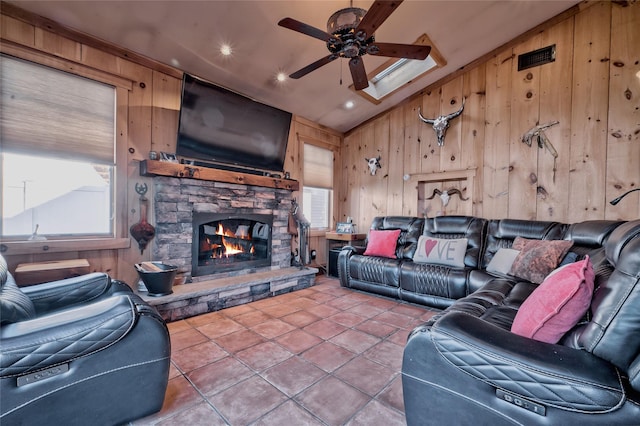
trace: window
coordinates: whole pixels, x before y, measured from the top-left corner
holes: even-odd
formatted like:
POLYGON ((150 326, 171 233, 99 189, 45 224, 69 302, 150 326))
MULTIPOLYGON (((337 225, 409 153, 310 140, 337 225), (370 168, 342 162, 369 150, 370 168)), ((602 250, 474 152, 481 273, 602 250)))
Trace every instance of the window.
POLYGON ((304 144, 303 178, 303 212, 305 216, 311 223, 311 229, 327 229, 331 228, 331 218, 333 191, 333 151, 307 143, 304 144))
POLYGON ((431 51, 428 57, 423 60, 415 60, 404 58, 393 58, 389 60, 368 75, 369 86, 361 91, 355 91, 360 95, 371 102, 377 104, 381 103, 383 99, 430 72, 442 67, 447 63, 426 34, 422 34, 413 44, 418 45, 427 45, 431 46, 431 51))
POLYGON ((24 239, 94 236, 114 236, 115 115, 116 90, 113 86, 23 60, 2 55, 0 85, 2 91, 0 133, 3 148, 0 152, 2 172, 2 214, 1 233, 3 238, 24 239))

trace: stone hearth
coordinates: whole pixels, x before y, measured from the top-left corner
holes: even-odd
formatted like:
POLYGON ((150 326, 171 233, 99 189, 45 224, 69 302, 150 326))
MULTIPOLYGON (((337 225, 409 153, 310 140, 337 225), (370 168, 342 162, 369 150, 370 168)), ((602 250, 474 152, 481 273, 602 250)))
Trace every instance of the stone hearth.
POLYGON ((317 268, 297 267, 290 267, 277 270, 268 271, 239 276, 228 277, 182 285, 174 286, 172 295, 157 297, 149 296, 143 292, 139 294, 143 299, 156 308, 166 321, 174 321, 193 316, 222 309, 309 287, 313 285, 315 276, 318 272, 317 268))

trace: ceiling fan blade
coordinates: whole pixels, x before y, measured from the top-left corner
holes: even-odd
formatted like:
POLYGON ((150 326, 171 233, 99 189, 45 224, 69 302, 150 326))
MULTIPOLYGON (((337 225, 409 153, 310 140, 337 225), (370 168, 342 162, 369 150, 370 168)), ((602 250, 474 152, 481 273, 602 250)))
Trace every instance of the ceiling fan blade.
POLYGON ((404 0, 397 0, 393 1, 375 1, 373 5, 369 9, 355 30, 356 35, 360 31, 364 31, 366 34, 365 40, 366 39, 373 35, 378 28, 393 12, 402 2, 404 0))
POLYGON ((367 77, 363 61, 361 57, 355 57, 349 60, 349 66, 354 84, 355 90, 361 90, 369 86, 367 77))
POLYGON ((334 36, 324 31, 304 23, 291 18, 284 18, 278 22, 278 25, 292 30, 321 40, 326 42, 334 36))
POLYGON ((326 57, 320 59, 293 73, 289 77, 293 79, 298 79, 315 70, 323 66, 336 59, 338 57, 332 54, 326 57))
POLYGON ((368 53, 377 56, 394 57, 412 59, 423 60, 427 58, 431 50, 431 46, 423 45, 395 44, 397 43, 377 43, 377 42, 369 46, 368 53))

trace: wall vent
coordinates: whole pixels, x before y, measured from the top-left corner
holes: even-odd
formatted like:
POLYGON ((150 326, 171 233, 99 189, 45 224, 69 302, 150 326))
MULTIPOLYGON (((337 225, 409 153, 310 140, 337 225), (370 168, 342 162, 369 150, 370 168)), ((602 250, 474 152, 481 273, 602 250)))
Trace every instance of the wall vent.
POLYGON ((538 66, 555 61, 556 49, 556 44, 550 46, 526 53, 518 55, 518 71, 538 66))

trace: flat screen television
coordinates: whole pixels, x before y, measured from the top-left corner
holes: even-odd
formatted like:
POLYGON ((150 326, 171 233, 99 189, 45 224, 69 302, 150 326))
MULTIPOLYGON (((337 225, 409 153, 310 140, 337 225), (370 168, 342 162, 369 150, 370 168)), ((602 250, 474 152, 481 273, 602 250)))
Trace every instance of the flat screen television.
POLYGON ((176 153, 180 157, 191 160, 199 160, 214 167, 218 165, 232 165, 244 168, 283 172, 284 162, 292 117, 291 113, 266 105, 234 92, 184 73, 176 153))

